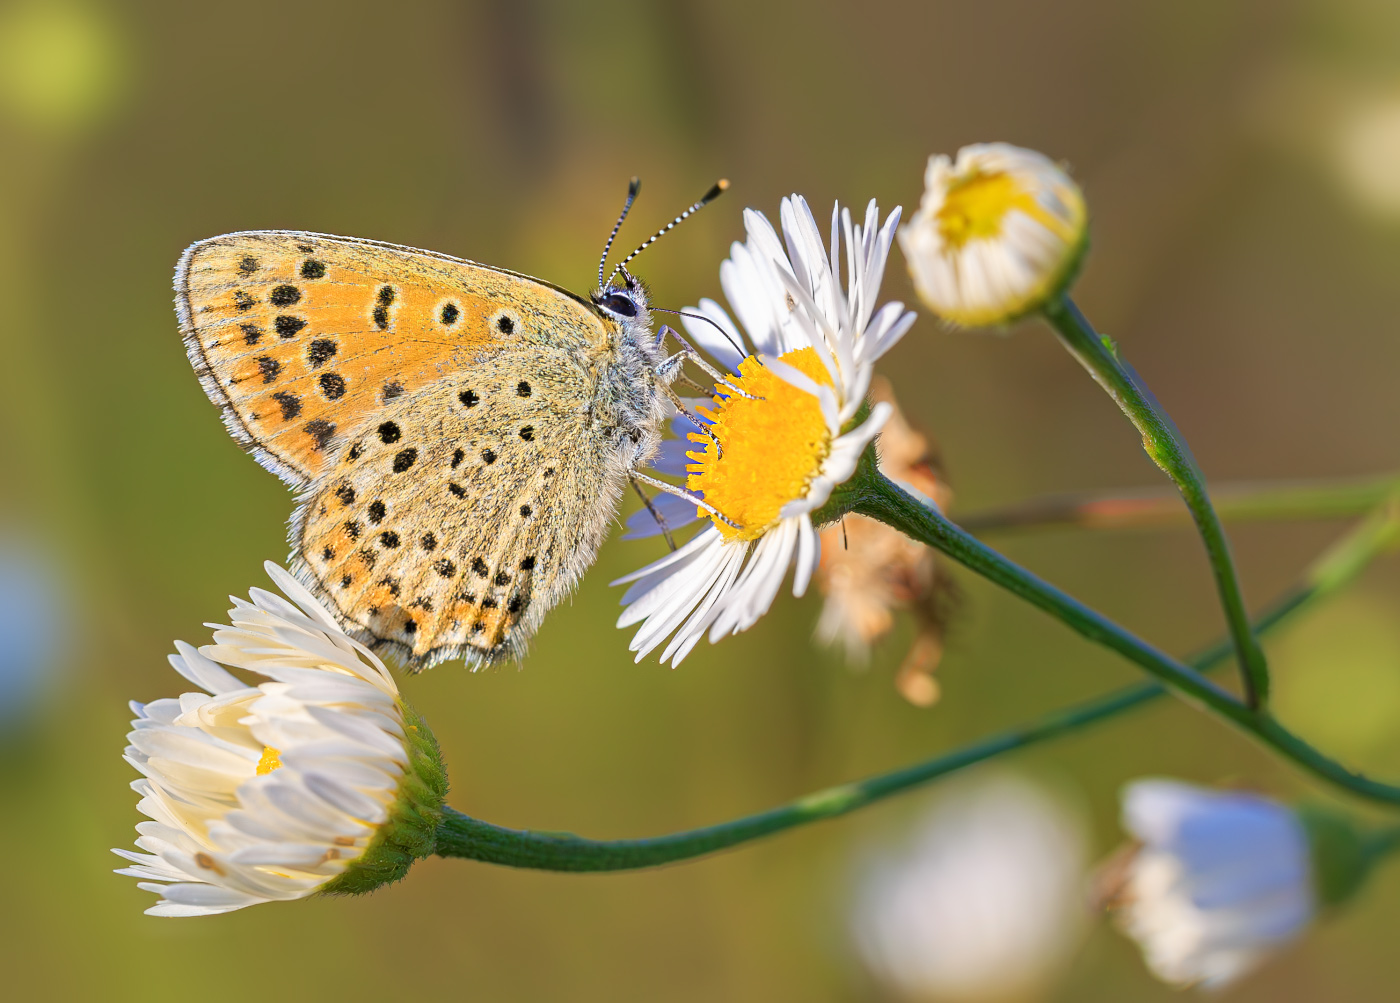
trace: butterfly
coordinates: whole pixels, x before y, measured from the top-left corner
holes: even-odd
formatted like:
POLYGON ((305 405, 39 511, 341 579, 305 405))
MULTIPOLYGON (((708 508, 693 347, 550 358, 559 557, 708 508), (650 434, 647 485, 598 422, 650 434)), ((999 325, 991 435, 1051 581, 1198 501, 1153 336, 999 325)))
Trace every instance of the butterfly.
POLYGON ((289 531, 292 572, 334 612, 348 632, 378 651, 396 654, 415 670, 457 658, 473 667, 521 655, 546 613, 569 592, 594 559, 625 485, 645 483, 672 493, 687 493, 638 471, 659 447, 661 425, 686 407, 671 386, 687 360, 698 362, 717 382, 722 378, 666 325, 654 335, 646 288, 625 268, 634 256, 728 187, 724 181, 631 253, 604 282, 605 259, 640 187, 633 178, 623 210, 603 250, 597 290, 587 298, 523 274, 429 251, 363 239, 279 230, 234 232, 192 244, 178 261, 174 282, 179 327, 198 379, 236 441, 298 493, 289 531), (681 349, 663 354, 668 333, 681 349))

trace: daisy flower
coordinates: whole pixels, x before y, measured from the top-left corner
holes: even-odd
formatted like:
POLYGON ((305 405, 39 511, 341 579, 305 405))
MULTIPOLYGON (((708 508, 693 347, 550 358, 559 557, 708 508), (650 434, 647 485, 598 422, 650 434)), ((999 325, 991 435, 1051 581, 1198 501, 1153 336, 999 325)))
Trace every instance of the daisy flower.
POLYGON ((265 568, 287 598, 256 589, 230 611, 232 626, 215 628, 214 644, 198 649, 178 641, 169 663, 199 691, 131 706, 135 714, 125 759, 144 776, 131 785, 141 797, 138 807, 151 820, 137 824, 139 851, 113 850, 133 864, 116 872, 141 879, 139 887, 162 896, 147 914, 172 917, 217 914, 268 901, 300 899, 316 892, 362 892, 402 876, 414 860, 431 852, 447 781, 433 735, 402 699, 385 664, 339 628, 330 613, 286 571, 269 563, 265 568), (255 686, 243 682, 223 665, 265 678, 255 686))
POLYGON ((930 310, 949 321, 966 327, 1006 324, 1040 307, 1071 280, 1087 243, 1086 207, 1080 190, 1061 167, 1042 154, 1002 143, 965 146, 953 162, 945 155, 930 157, 925 174, 925 191, 919 210, 898 235, 917 292, 930 310))
POLYGON ((900 303, 875 304, 899 215, 898 208, 881 225, 875 201, 869 203, 863 225, 854 224, 848 211, 832 209, 830 251, 805 200, 796 194, 781 201, 781 236, 760 212, 745 210, 747 242, 734 244, 719 279, 739 324, 715 301, 706 299, 683 320, 688 334, 733 372, 700 415, 707 427, 703 434, 678 417, 689 443, 667 442, 652 464, 660 472, 683 477, 695 500, 661 498, 663 518, 706 519, 711 523, 675 552, 613 584, 629 583, 619 627, 641 624, 630 645, 638 660, 670 638, 660 659, 678 664, 706 632, 712 641, 749 628, 769 609, 789 570, 795 564, 794 595, 804 594, 819 560, 820 544, 812 516, 855 471, 862 454, 891 414, 887 402, 861 413, 875 362, 898 341, 915 319, 900 303), (843 235, 846 284, 840 282, 843 235))

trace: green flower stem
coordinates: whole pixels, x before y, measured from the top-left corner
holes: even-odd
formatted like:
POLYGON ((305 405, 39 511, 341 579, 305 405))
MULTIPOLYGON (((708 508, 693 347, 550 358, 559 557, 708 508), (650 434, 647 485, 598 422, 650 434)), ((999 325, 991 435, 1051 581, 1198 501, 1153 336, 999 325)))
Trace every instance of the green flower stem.
MULTIPOLYGON (((1250 708, 1188 666, 1167 655, 1081 603, 1018 566, 956 526, 931 507, 909 495, 878 472, 872 459, 865 457, 856 475, 843 488, 842 505, 893 526, 912 538, 937 549, 1061 621, 1086 638, 1118 652, 1153 675, 1186 700, 1229 721, 1307 771, 1357 795, 1390 804, 1400 804, 1400 787, 1374 781, 1350 770, 1315 749, 1266 714, 1250 708)), ((1319 573, 1335 575, 1338 569, 1328 568, 1319 573)))
MULTIPOLYGON (((1169 526, 1191 523, 1177 491, 1152 489, 1143 491, 1078 493, 1049 496, 961 515, 956 520, 965 530, 979 535, 995 532, 1055 528, 1112 529, 1169 526)), ((1363 515, 1400 489, 1400 476, 1390 476, 1312 482, 1223 484, 1210 490, 1218 516, 1225 521, 1332 519, 1363 515)))
MULTIPOLYGON (((637 869, 690 859, 808 823, 839 816, 973 764, 1074 731, 1160 698, 1168 691, 1160 684, 1146 682, 1044 716, 1036 721, 984 739, 963 748, 916 765, 868 779, 831 788, 771 810, 718 825, 647 839, 602 841, 567 834, 510 829, 484 822, 447 808, 438 831, 437 855, 462 857, 509 866, 575 872, 637 869)), ((1254 625, 1262 634, 1347 585, 1374 557, 1400 540, 1400 518, 1390 509, 1367 520, 1321 557, 1299 585, 1274 604, 1254 625)), ((1224 662, 1234 649, 1227 639, 1191 659, 1191 666, 1203 672, 1224 662)), ((1392 846, 1376 846, 1377 855, 1392 846)))
POLYGON ((1252 632, 1226 536, 1208 495, 1204 478, 1183 438, 1136 374, 1120 360, 1111 341, 1099 335, 1066 295, 1050 300, 1042 311, 1069 351, 1113 399, 1140 432, 1146 453, 1176 484, 1192 516, 1204 544, 1239 661, 1247 705, 1258 709, 1268 698, 1267 662, 1252 632))

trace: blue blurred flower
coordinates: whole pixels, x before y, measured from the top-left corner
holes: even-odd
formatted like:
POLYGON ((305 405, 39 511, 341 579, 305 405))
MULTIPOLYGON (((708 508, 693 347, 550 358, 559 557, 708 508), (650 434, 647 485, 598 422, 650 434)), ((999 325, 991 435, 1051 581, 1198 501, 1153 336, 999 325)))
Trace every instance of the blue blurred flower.
POLYGON ((48 567, 31 548, 20 545, 16 540, 0 537, 0 733, 22 723, 38 704, 59 660, 58 628, 60 609, 57 585, 48 567))

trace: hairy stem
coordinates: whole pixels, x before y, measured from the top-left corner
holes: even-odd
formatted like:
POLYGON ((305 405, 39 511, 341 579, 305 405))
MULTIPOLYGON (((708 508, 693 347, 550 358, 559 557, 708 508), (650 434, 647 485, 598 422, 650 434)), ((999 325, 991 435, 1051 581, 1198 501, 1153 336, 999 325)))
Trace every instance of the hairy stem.
POLYGON ((1226 535, 1211 502, 1202 474, 1180 432, 1134 372, 1120 360, 1112 343, 1098 334, 1067 296, 1049 301, 1042 312, 1065 346, 1118 405, 1140 433, 1145 451, 1176 485, 1191 514, 1203 543, 1215 578, 1217 589, 1239 662, 1247 704, 1252 708, 1261 707, 1268 697, 1268 673, 1265 658, 1252 632, 1226 535))

